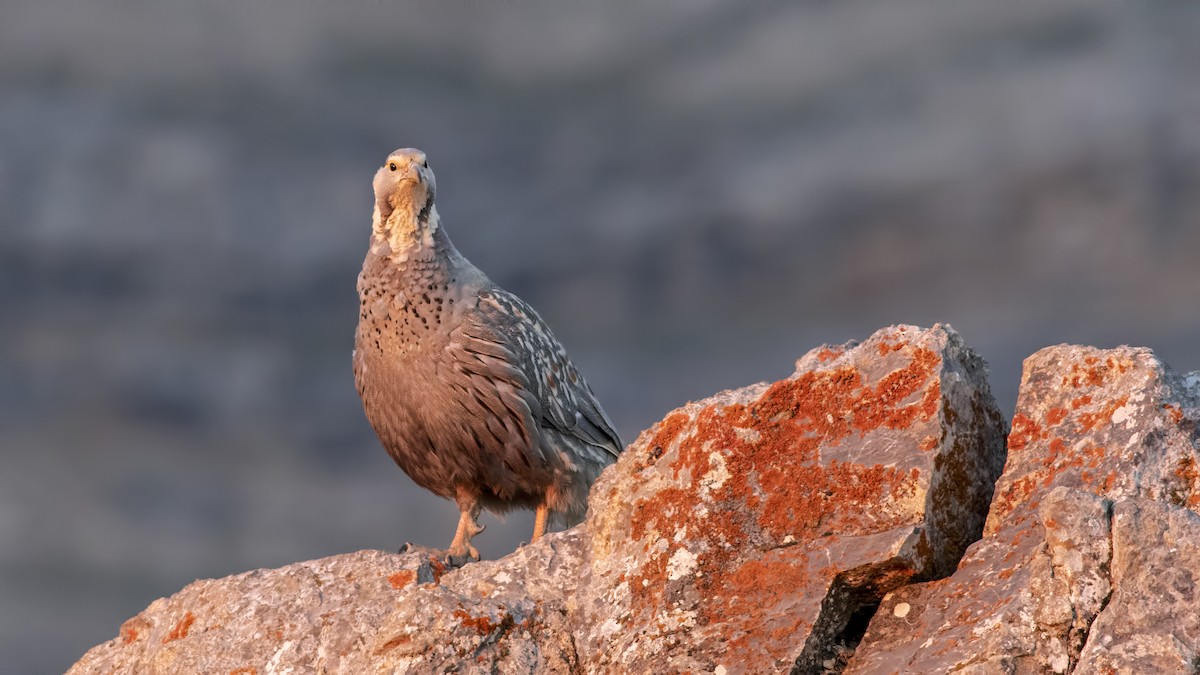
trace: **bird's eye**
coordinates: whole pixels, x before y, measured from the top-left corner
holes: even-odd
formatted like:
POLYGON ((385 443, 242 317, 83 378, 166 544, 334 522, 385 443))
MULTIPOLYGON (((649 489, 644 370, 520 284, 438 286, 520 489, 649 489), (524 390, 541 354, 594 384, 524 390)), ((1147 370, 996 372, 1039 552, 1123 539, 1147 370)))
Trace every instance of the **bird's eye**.
POLYGON ((422 163, 422 167, 424 168, 428 168, 428 164, 427 160, 423 160, 422 163))
POLYGON ((397 170, 397 166, 395 162, 390 162, 389 164, 389 168, 392 172, 397 170))

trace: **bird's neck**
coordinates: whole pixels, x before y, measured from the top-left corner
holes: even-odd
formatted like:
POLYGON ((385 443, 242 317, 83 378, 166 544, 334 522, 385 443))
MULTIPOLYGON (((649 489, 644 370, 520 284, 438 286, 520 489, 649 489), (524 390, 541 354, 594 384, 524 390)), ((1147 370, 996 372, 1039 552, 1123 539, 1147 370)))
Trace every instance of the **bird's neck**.
POLYGON ((374 210, 371 241, 371 253, 388 258, 397 263, 405 263, 411 261, 452 260, 460 256, 442 227, 436 207, 431 204, 428 209, 417 212, 399 209, 394 210, 386 220, 382 218, 378 207, 374 210))

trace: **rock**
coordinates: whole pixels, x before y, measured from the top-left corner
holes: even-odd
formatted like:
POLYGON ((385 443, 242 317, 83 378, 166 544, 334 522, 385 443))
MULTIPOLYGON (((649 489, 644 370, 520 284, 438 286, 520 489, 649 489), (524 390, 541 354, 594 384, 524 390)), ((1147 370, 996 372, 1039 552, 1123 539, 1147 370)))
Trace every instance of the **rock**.
POLYGON ((406 587, 435 582, 443 568, 415 555, 402 556, 373 551, 363 551, 269 570, 257 570, 221 579, 196 581, 169 598, 157 600, 137 616, 125 622, 114 639, 91 650, 69 673, 268 673, 304 664, 334 672, 351 672, 352 656, 363 647, 363 635, 374 635, 406 587))
POLYGON ((588 521, 566 533, 555 533, 500 560, 448 571, 423 554, 357 553, 193 584, 126 622, 117 638, 92 649, 70 672, 405 672, 593 672, 814 670, 836 665, 882 595, 904 584, 950 573, 968 544, 980 536, 995 481, 1004 462, 1004 422, 989 394, 984 365, 949 327, 895 327, 879 331, 863 344, 820 348, 802 358, 790 379, 726 392, 675 411, 640 437, 594 487, 588 521))
POLYGON ((1076 669, 1079 673, 1195 673, 1200 667, 1200 598, 1197 593, 1197 578, 1200 574, 1200 517, 1193 511, 1147 500, 1122 500, 1114 505, 1112 523, 1112 576, 1114 592, 1095 622, 1076 669))
MULTIPOLYGON (((854 673, 935 672, 1069 672, 1083 665, 1081 654, 1088 653, 1088 663, 1109 665, 1121 672, 1162 672, 1157 667, 1182 653, 1160 636, 1165 626, 1153 623, 1129 624, 1135 617, 1152 618, 1155 609, 1132 615, 1113 605, 1110 598, 1141 598, 1130 578, 1118 575, 1118 546, 1109 531, 1127 531, 1133 516, 1110 518, 1115 500, 1119 513, 1195 508, 1200 501, 1195 433, 1198 377, 1176 378, 1149 350, 1124 347, 1111 350, 1060 346, 1044 349, 1026 360, 1017 408, 1008 442, 1008 463, 996 489, 983 540, 972 546, 952 577, 904 588, 885 599, 845 672, 854 673), (1163 661, 1156 661, 1134 647, 1134 635, 1159 635, 1154 644, 1163 661), (1126 630, 1121 636, 1098 632, 1114 623, 1126 630), (1128 654, 1105 648, 1106 640, 1129 648, 1128 654)), ((1150 603, 1160 612, 1182 609, 1180 594, 1163 608, 1157 599, 1150 603)), ((1142 532, 1141 547, 1162 548, 1161 542, 1142 532)), ((1146 557, 1164 566, 1169 555, 1158 551, 1146 557)), ((1200 557, 1192 556, 1183 569, 1200 570, 1200 557)), ((1173 527, 1178 531, 1187 517, 1177 513, 1173 527)), ((1079 672, 1105 672, 1088 667, 1079 672)), ((1190 587, 1181 575, 1180 588, 1190 587)))
POLYGON ((1003 465, 1003 420, 989 394, 984 365, 951 329, 939 326, 929 330, 901 327, 879 331, 862 345, 814 350, 798 361, 796 373, 788 380, 730 391, 676 410, 641 436, 595 486, 587 525, 591 548, 588 583, 578 597, 577 634, 579 653, 589 671, 648 672, 778 671, 795 665, 806 673, 836 658, 841 636, 859 611, 873 608, 884 593, 906 583, 950 573, 967 545, 979 537, 992 487, 1003 465))
POLYGON ((584 555, 578 530, 550 535, 535 546, 526 546, 501 561, 477 563, 452 572, 426 553, 391 554, 369 550, 268 570, 258 570, 222 579, 197 581, 169 598, 158 600, 121 627, 118 637, 91 650, 69 673, 234 673, 245 675, 295 671, 341 673, 442 671, 465 664, 465 672, 573 672, 579 666, 564 619, 563 600, 572 592, 584 555))

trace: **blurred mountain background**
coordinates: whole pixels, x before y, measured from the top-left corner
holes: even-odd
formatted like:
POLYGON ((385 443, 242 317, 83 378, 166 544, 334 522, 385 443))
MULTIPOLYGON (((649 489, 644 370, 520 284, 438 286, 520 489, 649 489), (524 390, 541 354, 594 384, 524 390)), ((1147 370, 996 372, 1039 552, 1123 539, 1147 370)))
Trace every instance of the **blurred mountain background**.
MULTIPOLYGON (((789 375, 793 360, 820 343, 862 339, 884 324, 950 322, 990 362, 996 397, 1011 411, 1024 356, 1056 342, 1147 345, 1183 371, 1200 367, 1200 5, 1194 3, 884 2, 731 3, 683 0, 646 3, 304 3, 9 2, 0 13, 0 663, 12 673, 59 672, 144 606, 194 580, 364 548, 393 549, 406 540, 441 546, 450 541, 456 508, 414 487, 379 447, 356 398, 349 361, 357 309, 354 284, 369 233, 371 175, 391 149, 424 148, 439 176, 439 209, 457 246, 492 277, 536 306, 571 352, 628 442, 673 407, 722 389, 789 375)), ((532 517, 515 513, 477 539, 486 557, 501 557, 529 535, 532 517)))

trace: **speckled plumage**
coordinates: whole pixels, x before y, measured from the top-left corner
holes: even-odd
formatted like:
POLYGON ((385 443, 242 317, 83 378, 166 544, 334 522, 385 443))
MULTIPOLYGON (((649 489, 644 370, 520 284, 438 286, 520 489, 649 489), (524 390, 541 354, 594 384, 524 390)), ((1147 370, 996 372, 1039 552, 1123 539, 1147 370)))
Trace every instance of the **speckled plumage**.
POLYGON ((590 486, 604 468, 615 460, 623 447, 595 397, 543 320, 525 302, 495 285, 454 248, 441 224, 434 202, 436 182, 422 152, 411 149, 393 151, 374 179, 376 201, 370 247, 358 280, 361 307, 353 360, 356 384, 368 418, 388 453, 418 485, 458 503, 461 513, 458 531, 449 551, 450 557, 479 557, 469 538, 482 529, 474 522, 481 506, 500 513, 515 508, 536 508, 535 540, 544 530, 548 513, 571 525, 583 518, 590 486))

